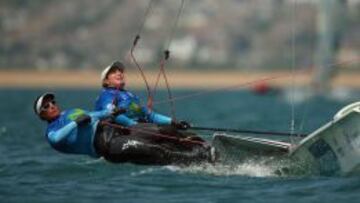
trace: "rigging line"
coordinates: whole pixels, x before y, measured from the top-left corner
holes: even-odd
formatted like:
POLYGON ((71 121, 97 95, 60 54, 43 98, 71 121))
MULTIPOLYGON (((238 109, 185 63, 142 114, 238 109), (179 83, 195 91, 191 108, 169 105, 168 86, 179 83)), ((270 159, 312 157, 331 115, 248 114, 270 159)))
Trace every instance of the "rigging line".
POLYGON ((167 77, 165 73, 165 68, 164 70, 165 62, 167 61, 163 60, 161 64, 161 70, 160 70, 163 74, 163 75, 167 89, 168 93, 168 97, 170 101, 171 112, 172 118, 174 122, 176 121, 175 110, 175 106, 172 94, 170 87, 170 85, 168 81, 167 77))
MULTIPOLYGON (((256 83, 264 81, 270 81, 291 76, 291 74, 287 73, 285 74, 280 74, 275 76, 263 78, 258 80, 250 81, 245 83, 241 83, 225 87, 208 90, 205 90, 190 94, 173 98, 173 100, 177 101, 178 100, 184 100, 190 98, 214 93, 220 91, 225 91, 235 89, 237 88, 249 86, 256 83)), ((325 66, 332 66, 350 64, 355 64, 359 62, 360 60, 347 60, 349 61, 344 61, 337 63, 332 63, 325 66)), ((158 101, 154 102, 154 105, 157 105, 170 102, 167 100, 161 100, 163 101, 158 101)), ((296 74, 304 73, 308 73, 308 70, 303 68, 298 68, 296 68, 301 70, 296 72, 298 73, 296 74)))
MULTIPOLYGON (((167 61, 170 57, 170 52, 169 50, 173 37, 174 34, 179 20, 182 12, 184 8, 184 0, 181 0, 181 4, 176 17, 175 22, 171 30, 168 41, 167 45, 165 46, 164 57, 162 60, 163 61, 167 61)), ((161 69, 161 66, 157 77, 156 82, 154 86, 153 95, 155 94, 160 78, 161 74, 165 74, 164 69, 161 69)), ((160 65, 162 65, 162 61, 161 63, 160 61, 160 65)), ((165 64, 165 62, 163 62, 164 66, 165 64)))
POLYGON ((148 134, 155 137, 164 139, 176 141, 181 143, 185 143, 193 145, 209 146, 208 145, 206 142, 203 142, 195 140, 190 140, 192 139, 188 137, 186 138, 181 138, 174 136, 167 135, 159 133, 153 132, 145 128, 137 128, 127 127, 114 123, 113 123, 106 121, 101 121, 102 123, 111 127, 119 129, 133 131, 148 134))
MULTIPOLYGON (((280 78, 285 77, 289 77, 290 74, 288 73, 286 74, 282 74, 270 77, 263 78, 255 81, 251 81, 243 83, 237 84, 230 86, 213 89, 209 90, 201 91, 195 93, 182 96, 180 96, 173 98, 174 101, 187 99, 190 98, 198 96, 200 96, 213 93, 216 92, 230 90, 242 87, 250 86, 251 85, 260 82, 269 81, 280 78)), ((154 102, 154 106, 155 105, 166 103, 170 101, 167 100, 164 100, 160 101, 154 102)))
POLYGON ((137 44, 140 39, 140 34, 141 34, 145 24, 147 18, 151 10, 152 6, 153 0, 150 0, 146 10, 145 14, 138 32, 135 37, 130 51, 130 55, 132 60, 138 69, 146 86, 147 92, 147 106, 149 107, 152 102, 153 99, 152 98, 150 87, 145 75, 143 69, 137 61, 135 56, 134 55, 134 51, 137 44))
POLYGON ((146 86, 147 92, 147 96, 148 104, 152 101, 152 97, 150 87, 145 75, 141 67, 137 61, 133 53, 135 47, 134 45, 131 49, 131 50, 130 54, 133 61, 136 66, 140 72, 141 75, 144 82, 146 86))
POLYGON ((176 30, 180 17, 184 9, 185 3, 184 5, 184 0, 181 0, 181 4, 176 17, 175 23, 173 24, 173 28, 171 30, 170 36, 168 42, 167 47, 166 45, 166 50, 169 50, 170 46, 176 30))
MULTIPOLYGON (((308 99, 305 102, 303 113, 301 121, 298 129, 297 132, 299 132, 295 135, 299 137, 301 136, 299 135, 303 132, 305 124, 305 119, 307 116, 309 112, 309 105, 310 103, 308 99)), ((330 67, 342 65, 349 64, 347 65, 352 64, 359 62, 359 60, 357 59, 351 59, 353 60, 344 61, 336 63, 334 63, 324 66, 326 67, 330 67)), ((309 89, 310 91, 310 86, 308 85, 307 89, 306 94, 310 94, 309 89)))
MULTIPOLYGON (((291 115, 290 132, 293 136, 295 132, 295 76, 296 56, 296 40, 295 42, 296 27, 295 22, 296 24, 296 17, 297 5, 297 0, 294 0, 293 10, 292 13, 291 40, 291 62, 292 60, 291 67, 292 80, 291 89, 291 115)), ((293 145, 294 139, 293 141, 292 136, 290 136, 290 140, 293 145)))
MULTIPOLYGON (((179 20, 182 12, 184 8, 184 0, 181 0, 181 4, 176 17, 175 22, 171 30, 168 41, 167 45, 165 47, 164 56, 163 60, 168 60, 169 57, 170 59, 170 52, 169 50, 173 37, 174 34, 179 20)), ((161 68, 160 68, 154 87, 153 94, 155 94, 157 86, 158 86, 159 80, 162 73, 164 73, 161 68)))
MULTIPOLYGON (((309 109, 309 103, 310 103, 308 99, 307 98, 305 105, 304 105, 305 107, 304 108, 302 117, 301 122, 298 129, 296 136, 299 137, 303 130, 305 125, 305 118, 307 117, 309 109)), ((310 88, 309 86, 308 89, 310 88)))
POLYGON ((152 8, 152 5, 154 0, 150 0, 145 12, 145 14, 140 27, 138 32, 137 35, 139 35, 139 39, 140 38, 140 34, 141 34, 143 29, 148 16, 152 8))
POLYGON ((164 57, 161 59, 160 64, 160 69, 156 79, 152 94, 154 96, 156 92, 157 88, 161 75, 163 75, 165 82, 168 94, 168 96, 170 104, 172 118, 175 122, 176 121, 175 110, 175 106, 169 82, 166 75, 165 68, 166 63, 170 57, 170 46, 172 41, 181 15, 184 9, 184 0, 181 0, 181 4, 179 8, 178 12, 176 16, 175 22, 173 25, 172 29, 170 30, 170 34, 167 45, 166 45, 164 53, 164 57))
POLYGON ((356 64, 360 62, 360 59, 352 59, 352 60, 337 62, 339 63, 332 63, 324 66, 326 67, 330 67, 342 65, 347 65, 345 64, 350 65, 356 64))

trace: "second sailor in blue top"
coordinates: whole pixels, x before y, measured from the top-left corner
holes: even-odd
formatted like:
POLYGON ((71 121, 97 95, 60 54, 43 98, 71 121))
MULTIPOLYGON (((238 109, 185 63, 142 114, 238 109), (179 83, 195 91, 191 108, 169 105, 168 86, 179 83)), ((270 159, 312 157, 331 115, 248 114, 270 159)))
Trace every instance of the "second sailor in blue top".
POLYGON ((95 107, 95 111, 102 111, 107 109, 111 109, 115 106, 126 111, 127 112, 116 117, 116 122, 121 124, 125 126, 133 126, 140 122, 153 123, 163 125, 168 124, 172 124, 181 129, 186 129, 191 126, 187 122, 183 121, 179 122, 175 122, 169 117, 155 112, 144 106, 142 106, 138 97, 129 91, 125 90, 125 69, 124 65, 120 62, 117 61, 112 64, 103 70, 101 76, 102 85, 103 87, 99 96, 96 101, 95 107))

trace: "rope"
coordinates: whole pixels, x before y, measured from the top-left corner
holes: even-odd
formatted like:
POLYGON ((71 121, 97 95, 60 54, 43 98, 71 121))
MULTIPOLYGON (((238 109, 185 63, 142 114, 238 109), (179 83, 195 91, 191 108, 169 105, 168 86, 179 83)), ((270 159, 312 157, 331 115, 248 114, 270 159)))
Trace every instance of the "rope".
POLYGON ((175 109, 175 105, 173 97, 171 91, 170 85, 166 75, 165 68, 166 63, 170 57, 170 46, 174 36, 178 23, 179 20, 184 8, 184 0, 181 0, 181 3, 178 12, 176 16, 175 23, 174 23, 172 28, 170 31, 169 39, 164 52, 164 56, 161 60, 160 63, 160 67, 153 90, 152 95, 154 96, 156 92, 157 88, 161 75, 163 75, 165 82, 168 94, 168 99, 170 103, 171 113, 173 122, 174 121, 176 121, 175 109))
MULTIPOLYGON (((147 93, 148 107, 152 102, 152 97, 149 84, 143 71, 141 67, 138 63, 133 53, 135 46, 136 45, 133 45, 133 47, 131 49, 130 54, 133 61, 136 66, 140 72, 140 73, 145 84, 146 85, 147 93)), ((135 38, 134 44, 135 44, 135 42, 137 38, 135 38)))
POLYGON ((165 82, 167 88, 168 96, 170 103, 172 119, 175 123, 176 122, 175 109, 175 105, 169 83, 166 75, 165 72, 164 65, 165 67, 165 61, 163 60, 161 64, 161 69, 160 67, 162 74, 163 72, 163 75, 165 82))
MULTIPOLYGON (((211 94, 221 91, 229 91, 235 89, 249 86, 256 83, 261 82, 270 81, 291 76, 293 76, 292 75, 288 73, 286 74, 280 74, 275 76, 262 78, 258 80, 246 82, 247 83, 241 83, 225 87, 208 90, 201 91, 194 93, 176 97, 173 98, 174 101, 183 100, 187 99, 204 95, 211 94)), ((333 66, 349 64, 355 64, 359 62, 360 60, 350 60, 337 63, 333 63, 328 65, 329 66, 333 66)), ((157 105, 170 102, 168 101, 170 100, 160 100, 162 101, 158 101, 154 102, 154 105, 157 105)), ((307 70, 304 70, 304 68, 296 68, 303 70, 298 72, 297 74, 303 73, 307 73, 307 70)))
POLYGON ((175 22, 173 25, 173 28, 171 30, 170 36, 168 40, 168 45, 167 43, 166 51, 168 51, 170 47, 172 41, 177 27, 180 17, 184 9, 184 0, 181 0, 181 4, 176 17, 175 22))
POLYGON ((152 8, 153 0, 150 0, 145 12, 144 18, 143 19, 141 25, 137 34, 137 37, 138 35, 140 39, 140 34, 141 34, 143 29, 148 16, 152 8))
POLYGON ((145 14, 138 32, 134 39, 131 49, 130 54, 132 60, 138 69, 146 86, 147 92, 147 105, 150 109, 151 108, 153 99, 151 93, 150 87, 145 75, 143 69, 137 61, 135 56, 134 55, 134 51, 137 44, 140 39, 140 34, 141 34, 145 24, 147 18, 151 10, 152 6, 153 0, 150 0, 150 1, 147 7, 145 14))
POLYGON ((195 145, 207 146, 209 145, 205 142, 193 140, 190 140, 186 138, 182 138, 171 136, 166 135, 158 133, 150 132, 149 130, 138 128, 126 127, 118 124, 107 122, 109 121, 101 121, 101 123, 117 129, 133 131, 143 133, 149 134, 153 136, 154 137, 170 140, 182 143, 192 144, 195 145))
MULTIPOLYGON (((275 76, 263 78, 259 80, 246 82, 246 83, 235 84, 235 85, 209 90, 200 91, 195 93, 182 96, 179 96, 172 99, 174 101, 188 99, 190 98, 204 95, 222 91, 229 91, 233 89, 237 89, 237 88, 249 86, 256 83, 260 82, 269 81, 280 78, 285 77, 289 77, 290 74, 280 74, 275 76)), ((160 101, 154 102, 154 105, 157 105, 170 102, 168 101, 170 100, 164 100, 160 101)))
MULTIPOLYGON (((297 2, 298 1, 294 0, 294 4, 292 13, 292 17, 291 36, 291 56, 292 60, 291 67, 292 80, 292 84, 291 105, 291 117, 290 128, 290 132, 293 136, 295 133, 295 87, 295 76, 296 56, 296 42, 295 40, 296 28, 295 24, 296 20, 297 2)), ((294 139, 293 141, 292 136, 290 136, 290 141, 292 145, 294 141, 294 139)))
MULTIPOLYGON (((306 100, 305 103, 302 117, 299 127, 297 132, 301 133, 303 131, 305 124, 305 118, 307 117, 309 110, 310 101, 308 100, 306 100)), ((358 63, 360 60, 358 59, 351 59, 353 60, 344 61, 336 63, 332 63, 328 65, 324 66, 326 67, 330 67, 342 65, 350 65, 358 63)))

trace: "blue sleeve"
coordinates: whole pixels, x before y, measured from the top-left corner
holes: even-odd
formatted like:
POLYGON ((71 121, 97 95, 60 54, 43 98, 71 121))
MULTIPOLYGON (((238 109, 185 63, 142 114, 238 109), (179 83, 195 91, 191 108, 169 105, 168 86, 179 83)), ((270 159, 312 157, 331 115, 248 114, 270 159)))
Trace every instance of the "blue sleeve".
POLYGON ((77 127, 77 126, 76 122, 72 121, 63 127, 55 131, 50 131, 48 134, 48 139, 53 143, 57 143, 64 139, 68 136, 69 136, 71 131, 77 127))
POLYGON ((109 108, 110 109, 106 109, 102 111, 98 111, 88 112, 88 114, 92 119, 93 120, 97 120, 105 118, 111 115, 111 109, 109 108))
POLYGON ((170 117, 163 115, 153 112, 151 112, 149 116, 150 120, 152 120, 152 122, 158 124, 162 125, 167 124, 171 124, 172 120, 170 117))
POLYGON ((125 115, 123 114, 118 115, 115 119, 115 122, 122 125, 127 126, 132 126, 138 123, 132 119, 131 119, 125 115))
POLYGON ((143 110, 147 116, 150 122, 157 124, 163 125, 170 124, 171 124, 172 120, 170 117, 160 114, 150 110, 145 107, 143 107, 143 110))
MULTIPOLYGON (((77 126, 76 122, 75 121, 71 121, 66 125, 58 130, 52 131, 49 132, 48 135, 49 140, 53 143, 57 143, 64 139, 68 136, 70 136, 72 130, 74 130, 77 126)), ((105 111, 101 111, 87 112, 85 113, 87 114, 91 117, 92 121, 95 121, 106 117, 111 115, 111 111, 107 110, 103 110, 105 111)))
MULTIPOLYGON (((124 114, 120 114, 115 118, 115 122, 122 125, 127 126, 131 126, 137 124, 137 122, 132 119, 131 119, 124 114)), ((109 107, 102 111, 89 112, 89 114, 92 118, 93 119, 100 119, 105 118, 111 115, 111 108, 109 105, 109 107)))

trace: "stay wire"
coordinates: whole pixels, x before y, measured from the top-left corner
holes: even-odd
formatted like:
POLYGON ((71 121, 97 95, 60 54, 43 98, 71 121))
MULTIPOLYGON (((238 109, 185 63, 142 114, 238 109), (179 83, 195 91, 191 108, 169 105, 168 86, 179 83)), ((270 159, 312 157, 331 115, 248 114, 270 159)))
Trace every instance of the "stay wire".
POLYGON ((184 8, 184 0, 181 0, 181 4, 178 11, 175 21, 172 28, 170 32, 169 38, 166 47, 165 45, 165 49, 163 57, 160 63, 160 69, 158 74, 156 80, 153 91, 153 95, 155 95, 156 90, 160 79, 161 74, 163 74, 166 72, 164 71, 165 61, 167 61, 170 57, 170 46, 179 20, 182 12, 184 8))
MULTIPOLYGON (((181 100, 183 100, 195 97, 222 91, 228 91, 230 90, 248 86, 250 86, 259 82, 269 81, 274 80, 279 78, 288 77, 291 75, 287 73, 288 74, 281 74, 274 76, 270 77, 266 77, 255 81, 251 81, 247 82, 219 88, 201 91, 195 93, 182 96, 180 96, 173 98, 174 101, 181 100)), ((154 105, 157 105, 170 102, 168 101, 170 100, 164 100, 155 102, 154 101, 154 105)))
POLYGON ((145 12, 144 17, 142 21, 141 25, 137 34, 139 37, 137 38, 140 38, 140 34, 141 34, 145 25, 147 18, 150 15, 148 14, 152 12, 150 12, 152 9, 152 7, 154 0, 150 0, 145 12))
POLYGON ((175 21, 171 30, 170 29, 170 33, 167 45, 166 44, 165 49, 163 57, 160 62, 160 67, 153 90, 152 95, 154 96, 156 92, 157 88, 161 75, 163 75, 167 90, 168 94, 169 101, 170 103, 171 113, 173 121, 176 121, 175 109, 175 105, 172 94, 169 81, 168 80, 165 70, 166 63, 170 57, 170 46, 174 36, 181 15, 184 9, 185 3, 184 5, 184 0, 181 0, 181 3, 177 13, 175 21))
POLYGON ((153 98, 152 98, 150 86, 147 80, 144 72, 143 69, 137 61, 137 60, 134 54, 135 47, 137 46, 139 40, 145 24, 147 18, 152 8, 152 5, 154 0, 150 0, 145 12, 145 14, 141 24, 138 32, 135 37, 130 51, 130 55, 132 60, 138 69, 146 86, 147 92, 147 105, 150 109, 152 106, 152 104, 153 98))
POLYGON ((163 60, 162 59, 161 65, 161 69, 160 71, 164 74, 162 74, 164 78, 165 82, 167 88, 168 96, 170 103, 171 113, 173 121, 176 122, 175 107, 175 105, 172 94, 170 87, 170 85, 165 72, 165 67, 164 69, 165 63, 167 61, 163 60))
MULTIPOLYGON (((294 0, 293 10, 292 13, 291 40, 291 73, 292 77, 291 94, 291 115, 290 132, 293 136, 295 133, 295 75, 296 57, 296 43, 295 38, 296 30, 296 26, 295 24, 297 19, 296 18, 297 12, 296 14, 297 8, 297 0, 294 0)), ((292 145, 294 141, 292 136, 290 136, 290 141, 292 145)))
MULTIPOLYGON (((303 112, 302 114, 302 118, 299 126, 297 132, 299 132, 295 135, 298 137, 300 137, 300 134, 303 132, 305 124, 305 119, 308 115, 309 109, 309 105, 310 103, 308 99, 305 101, 304 110, 301 112, 303 112)), ((306 94, 310 93, 307 90, 306 94)), ((308 88, 309 90, 309 87, 308 88)))
MULTIPOLYGON (((305 120, 308 115, 310 107, 310 101, 307 99, 305 102, 302 118, 297 132, 298 132, 296 136, 299 137, 302 132, 303 134, 303 132, 305 125, 305 120)), ((360 61, 355 59, 354 59, 352 60, 346 61, 335 63, 330 64, 325 66, 326 67, 330 67, 342 65, 348 64, 349 65, 354 64, 354 62, 357 63, 360 61)), ((307 95, 311 94, 310 91, 310 86, 309 84, 306 93, 307 95)))
MULTIPOLYGON (((214 89, 199 91, 195 93, 179 96, 172 99, 176 101, 188 99, 191 98, 200 96, 210 94, 221 91, 227 91, 239 88, 250 86, 259 82, 271 81, 277 79, 290 77, 293 76, 289 73, 283 73, 285 74, 281 74, 269 77, 265 77, 260 79, 243 83, 236 84, 229 86, 214 89)), ((350 60, 337 63, 332 63, 325 66, 333 66, 344 65, 348 64, 351 65, 359 63, 360 60, 356 59, 352 60, 350 60)), ((164 104, 169 102, 168 98, 167 100, 163 100, 154 102, 154 105, 164 104)), ((297 74, 304 73, 308 73, 308 71, 303 68, 298 67, 297 69, 301 69, 303 71, 298 71, 297 74)))
MULTIPOLYGON (((293 80, 292 101, 292 117, 291 130, 294 136, 299 137, 304 128, 305 118, 307 117, 309 106, 309 102, 307 99, 305 102, 304 109, 302 112, 301 120, 299 125, 298 128, 297 133, 295 133, 295 116, 294 103, 294 99, 295 75, 294 76, 293 80)), ((297 16, 297 0, 294 0, 293 12, 293 16, 292 32, 292 67, 295 67, 296 63, 296 43, 295 39, 296 29, 294 23, 296 22, 297 16)), ((292 70, 293 72, 295 71, 293 70, 292 70)))
POLYGON ((167 50, 168 51, 170 47, 172 41, 176 30, 177 28, 180 17, 184 9, 185 4, 184 1, 186 0, 181 0, 181 4, 176 17, 175 22, 172 27, 170 35, 167 46, 166 45, 166 49, 165 51, 167 50))

